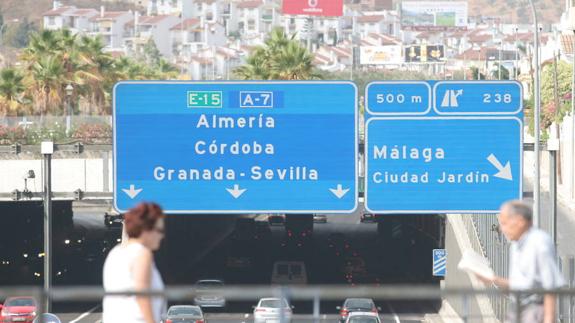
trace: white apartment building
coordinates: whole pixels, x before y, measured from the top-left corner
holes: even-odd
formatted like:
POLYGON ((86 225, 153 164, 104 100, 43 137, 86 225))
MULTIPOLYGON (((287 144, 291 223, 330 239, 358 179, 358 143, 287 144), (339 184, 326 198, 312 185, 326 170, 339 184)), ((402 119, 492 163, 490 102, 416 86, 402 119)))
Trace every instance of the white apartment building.
POLYGON ((129 21, 133 20, 133 14, 129 11, 106 11, 102 6, 100 13, 90 19, 90 30, 89 34, 93 36, 99 36, 105 45, 106 50, 113 51, 121 49, 123 44, 123 38, 129 21))
POLYGON ((153 40, 161 55, 169 59, 172 57, 172 46, 170 36, 170 29, 179 22, 179 18, 171 15, 145 16, 140 16, 136 15, 134 20, 130 22, 124 42, 125 47, 128 53, 138 53, 149 40, 153 40))
POLYGON ((385 34, 390 35, 395 37, 399 36, 399 29, 400 22, 398 16, 391 12, 382 12, 377 14, 354 17, 355 23, 355 32, 359 34, 362 38, 367 36, 371 33, 381 34, 385 34))
POLYGON ((98 15, 100 13, 95 9, 81 9, 71 6, 69 7, 59 7, 51 10, 43 14, 43 29, 53 30, 68 29, 73 33, 85 33, 89 32, 90 26, 90 19, 93 17, 98 15))
POLYGON ((176 58, 175 62, 184 62, 189 63, 189 59, 185 59, 195 55, 201 50, 213 46, 223 46, 227 43, 227 39, 224 26, 216 22, 206 22, 202 19, 188 18, 170 28, 170 37, 172 53, 176 58))
POLYGON ((270 19, 273 19, 273 14, 271 17, 266 15, 266 21, 264 21, 264 4, 262 0, 251 0, 237 3, 235 7, 235 12, 231 14, 236 18, 231 22, 229 27, 231 31, 237 31, 241 34, 247 36, 252 35, 260 35, 264 30, 264 23, 271 23, 270 19))

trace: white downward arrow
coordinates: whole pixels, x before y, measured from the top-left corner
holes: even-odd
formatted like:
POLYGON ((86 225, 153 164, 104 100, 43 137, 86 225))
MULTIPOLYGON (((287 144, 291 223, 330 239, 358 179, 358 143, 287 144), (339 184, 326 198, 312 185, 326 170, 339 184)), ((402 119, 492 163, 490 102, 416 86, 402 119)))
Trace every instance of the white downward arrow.
POLYGON ((350 190, 348 189, 343 189, 341 184, 338 184, 337 187, 337 189, 331 189, 333 188, 328 189, 338 198, 340 199, 350 190))
POLYGON ((497 168, 498 172, 494 175, 493 176, 503 179, 512 181, 513 179, 512 178, 511 167, 509 162, 507 162, 505 166, 502 165, 496 157, 492 154, 490 154, 487 158, 487 159, 491 164, 497 168))
POLYGON ((227 191, 236 199, 240 197, 247 189, 240 189, 238 184, 235 184, 233 188, 233 189, 226 188, 227 191))
POLYGON ((131 184, 129 189, 121 189, 132 199, 133 199, 144 189, 135 189, 135 185, 131 184))

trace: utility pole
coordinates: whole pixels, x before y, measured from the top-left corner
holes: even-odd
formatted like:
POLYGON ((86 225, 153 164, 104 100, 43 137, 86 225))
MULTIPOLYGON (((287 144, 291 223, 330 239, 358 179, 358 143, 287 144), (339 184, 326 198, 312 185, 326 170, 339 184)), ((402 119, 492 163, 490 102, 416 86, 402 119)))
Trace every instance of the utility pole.
POLYGON ((44 311, 47 313, 51 311, 51 300, 48 293, 51 288, 52 268, 51 257, 52 219, 52 200, 51 196, 52 192, 51 179, 51 159, 54 149, 53 142, 41 142, 41 152, 43 156, 43 193, 44 215, 44 293, 48 296, 45 298, 44 311))
POLYGON ((534 26, 534 66, 535 70, 534 91, 534 109, 535 141, 534 145, 535 159, 534 194, 534 214, 533 221, 536 228, 540 227, 540 148, 540 75, 539 52, 539 30, 537 13, 534 4, 533 0, 529 0, 532 11, 534 26))
MULTIPOLYGON (((554 85, 553 89, 555 109, 555 116, 559 115, 560 104, 558 90, 558 80, 557 61, 559 57, 554 52, 553 65, 553 69, 554 85)), ((560 128, 558 123, 556 121, 555 127, 557 139, 559 143, 557 151, 557 171, 558 183, 560 184, 562 183, 561 168, 561 164, 560 141, 560 128)))

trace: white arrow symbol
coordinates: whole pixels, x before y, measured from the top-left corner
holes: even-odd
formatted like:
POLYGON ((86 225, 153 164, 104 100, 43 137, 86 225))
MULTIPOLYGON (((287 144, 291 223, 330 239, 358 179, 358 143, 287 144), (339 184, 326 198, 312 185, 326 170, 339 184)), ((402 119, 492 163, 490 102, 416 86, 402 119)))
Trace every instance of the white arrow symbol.
POLYGON ((505 166, 502 165, 496 157, 492 154, 490 154, 487 158, 487 159, 492 165, 496 167, 499 172, 493 176, 503 179, 512 181, 511 167, 509 162, 507 162, 505 166))
POLYGON ((227 191, 236 199, 240 197, 247 189, 240 189, 238 184, 235 184, 233 188, 233 189, 226 188, 227 191))
POLYGON ((328 189, 338 198, 340 199, 350 190, 348 189, 342 189, 342 185, 340 184, 338 184, 337 187, 337 189, 331 189, 333 188, 328 189))
POLYGON ((132 199, 133 199, 144 189, 135 189, 135 185, 131 184, 129 189, 121 189, 132 199))

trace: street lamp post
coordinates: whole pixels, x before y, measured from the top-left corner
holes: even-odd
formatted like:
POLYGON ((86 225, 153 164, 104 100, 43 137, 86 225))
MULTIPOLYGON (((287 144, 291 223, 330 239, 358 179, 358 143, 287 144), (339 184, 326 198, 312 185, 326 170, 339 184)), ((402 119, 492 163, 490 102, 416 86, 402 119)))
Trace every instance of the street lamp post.
POLYGON ((537 13, 534 4, 533 0, 529 0, 532 11, 534 23, 534 63, 535 73, 534 96, 534 115, 535 141, 534 145, 535 161, 534 195, 534 211, 533 222, 535 227, 540 227, 540 77, 539 54, 539 30, 537 13))
MULTIPOLYGON (((572 47, 572 80, 571 103, 571 109, 572 107, 571 116, 572 120, 571 129, 571 158, 572 166, 575 162, 575 48, 572 47)), ((575 200, 575 167, 571 167, 571 176, 570 180, 571 192, 571 197, 575 200)), ((575 25, 573 27, 574 36, 575 38, 575 25)))
POLYGON ((74 87, 70 84, 68 84, 65 89, 66 93, 66 134, 69 135, 71 128, 71 116, 72 112, 71 105, 71 97, 73 93, 74 87))
POLYGON ((518 28, 515 28, 515 60, 514 71, 515 75, 514 79, 517 80, 518 76, 519 63, 518 60, 518 38, 517 40, 518 32, 518 28))

